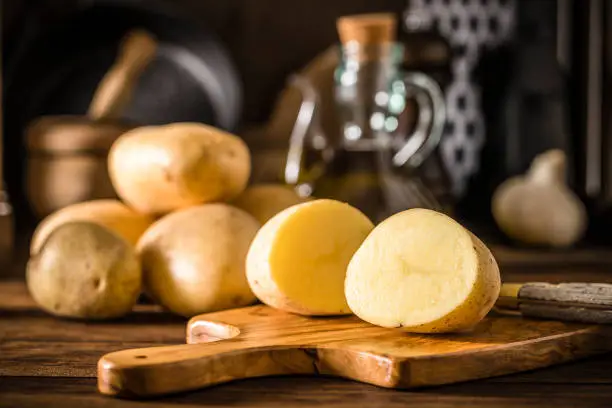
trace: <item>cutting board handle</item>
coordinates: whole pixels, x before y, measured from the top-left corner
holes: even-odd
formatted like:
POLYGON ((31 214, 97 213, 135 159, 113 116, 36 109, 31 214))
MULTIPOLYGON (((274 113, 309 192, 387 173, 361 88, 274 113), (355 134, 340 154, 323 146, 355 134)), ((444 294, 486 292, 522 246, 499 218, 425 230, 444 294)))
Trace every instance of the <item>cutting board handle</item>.
POLYGON ((612 327, 492 316, 485 319, 469 333, 428 336, 373 326, 353 316, 311 318, 287 313, 261 305, 197 316, 191 319, 187 328, 187 345, 167 346, 118 351, 103 356, 98 362, 98 388, 102 394, 132 398, 171 394, 241 379, 275 375, 322 375, 340 377, 388 388, 404 388, 437 385, 489 377, 538 368, 612 350, 612 327))
POLYGON ((243 341, 231 339, 210 343, 155 347, 125 350, 111 353, 101 358, 98 363, 98 389, 101 394, 120 397, 149 397, 187 391, 234 380, 274 375, 293 374, 316 374, 316 368, 312 362, 311 350, 294 346, 264 346, 260 343, 256 346, 250 347, 243 341))
POLYGON ((122 113, 129 102, 140 75, 153 59, 157 48, 157 40, 149 33, 139 28, 128 33, 123 39, 118 56, 114 64, 106 74, 98 86, 89 107, 88 114, 92 119, 116 119, 122 113))

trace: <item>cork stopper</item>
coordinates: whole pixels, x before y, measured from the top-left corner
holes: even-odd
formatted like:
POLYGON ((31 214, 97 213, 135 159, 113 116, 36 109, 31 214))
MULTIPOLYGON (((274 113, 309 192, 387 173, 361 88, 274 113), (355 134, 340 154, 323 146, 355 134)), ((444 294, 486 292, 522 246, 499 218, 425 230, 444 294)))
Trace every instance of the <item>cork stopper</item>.
POLYGON ((337 28, 341 43, 346 44, 354 42, 364 45, 369 45, 390 43, 395 41, 397 26, 397 17, 392 13, 374 13, 372 14, 366 14, 346 16, 340 17, 337 21, 337 28))

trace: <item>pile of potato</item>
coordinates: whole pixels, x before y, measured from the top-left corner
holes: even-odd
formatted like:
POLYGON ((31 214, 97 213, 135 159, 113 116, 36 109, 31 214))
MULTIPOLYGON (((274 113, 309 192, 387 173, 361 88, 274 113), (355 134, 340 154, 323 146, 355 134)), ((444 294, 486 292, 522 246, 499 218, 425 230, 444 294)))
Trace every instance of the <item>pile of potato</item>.
POLYGON ((282 209, 304 201, 291 189, 282 185, 257 185, 247 188, 251 168, 249 149, 239 137, 202 124, 179 123, 170 125, 143 127, 127 132, 115 141, 109 153, 109 174, 120 200, 97 200, 68 206, 47 217, 39 224, 32 238, 27 273, 27 282, 32 297, 46 310, 58 316, 98 319, 119 317, 129 312, 143 290, 152 298, 171 311, 186 316, 254 303, 256 299, 247 282, 244 262, 250 244, 261 225, 282 209))
POLYGON ((363 213, 348 204, 328 199, 305 200, 283 185, 265 185, 246 188, 250 173, 249 150, 238 137, 200 124, 175 124, 132 130, 118 139, 109 152, 109 170, 113 185, 123 201, 105 200, 78 204, 59 211, 42 222, 32 239, 32 258, 28 267, 28 283, 32 294, 42 307, 57 315, 88 318, 117 317, 130 311, 142 288, 154 300, 173 312, 185 316, 249 305, 259 300, 278 309, 305 315, 337 315, 353 313, 372 324, 415 332, 450 332, 470 329, 490 311, 500 291, 499 269, 490 251, 479 239, 448 216, 422 208, 397 213, 375 227, 363 213))

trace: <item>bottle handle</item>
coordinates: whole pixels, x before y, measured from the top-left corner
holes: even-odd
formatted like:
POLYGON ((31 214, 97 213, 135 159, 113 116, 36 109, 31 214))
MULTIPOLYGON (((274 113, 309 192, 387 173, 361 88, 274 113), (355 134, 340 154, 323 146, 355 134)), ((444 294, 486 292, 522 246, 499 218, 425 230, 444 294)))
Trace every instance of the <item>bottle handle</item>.
MULTIPOLYGON (((289 141, 289 145, 286 163, 284 171, 284 177, 285 183, 292 185, 313 183, 316 179, 320 177, 324 171, 325 164, 330 160, 333 153, 327 140, 321 129, 316 114, 316 110, 319 105, 319 94, 312 84, 309 79, 299 75, 292 75, 289 80, 289 84, 295 87, 301 92, 302 100, 295 123, 292 130, 289 141), (315 164, 311 169, 307 169, 305 178, 304 174, 303 164, 305 153, 306 144, 308 140, 312 140, 315 149, 322 153, 324 163, 315 164)), ((302 192, 299 194, 309 195, 309 192, 302 192)))
POLYGON ((414 132, 408 136, 406 142, 392 157, 393 164, 398 167, 417 168, 428 157, 438 145, 443 135, 446 119, 446 111, 444 95, 438 83, 428 75, 417 72, 405 73, 403 80, 406 86, 407 98, 414 97, 417 103, 419 112, 416 126, 414 132))

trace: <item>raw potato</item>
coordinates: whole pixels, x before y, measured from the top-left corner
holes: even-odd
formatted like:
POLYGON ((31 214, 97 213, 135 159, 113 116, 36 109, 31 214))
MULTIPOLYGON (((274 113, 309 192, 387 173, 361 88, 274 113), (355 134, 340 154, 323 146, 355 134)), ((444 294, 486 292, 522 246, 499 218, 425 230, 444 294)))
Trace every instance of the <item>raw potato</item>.
POLYGON ((539 155, 534 159, 527 174, 523 176, 512 177, 500 185, 495 192, 492 201, 492 213, 499 227, 508 237, 526 244, 556 247, 568 247, 575 243, 583 236, 587 226, 587 213, 584 205, 566 184, 566 157, 562 151, 554 149, 539 155))
POLYGON ((238 197, 232 203, 233 205, 244 210, 253 216, 263 225, 275 215, 285 209, 297 204, 307 201, 308 200, 301 197, 289 186, 280 184, 263 184, 252 186, 248 188, 238 197))
POLYGON ((351 310, 361 319, 379 326, 402 329, 410 332, 429 333, 462 331, 472 328, 489 312, 498 297, 500 289, 500 276, 497 264, 489 250, 479 239, 448 216, 427 209, 412 209, 391 216, 376 227, 353 256, 348 267, 345 285, 346 296, 351 310))
POLYGON ((35 301, 46 311, 57 316, 92 319, 108 319, 122 316, 130 312, 141 291, 142 274, 138 258, 133 247, 122 238, 108 229, 96 224, 87 222, 70 222, 60 226, 52 232, 38 253, 28 261, 26 277, 28 289, 35 301))
POLYGON ((248 285, 245 274, 245 260, 248 249, 260 225, 253 217, 241 210, 225 204, 205 204, 175 212, 164 217, 151 226, 142 237, 137 246, 143 265, 145 287, 148 294, 172 312, 188 317, 203 313, 248 305, 257 300, 248 285))
POLYGON ((37 253, 51 232, 61 225, 73 221, 87 221, 95 223, 105 227, 116 233, 133 245, 135 245, 142 234, 153 222, 153 218, 138 213, 119 201, 110 199, 105 199, 79 203, 68 206, 50 215, 43 219, 36 229, 31 240, 30 253, 32 255, 37 253))
POLYGON ((329 315, 350 314, 344 293, 344 280, 347 266, 353 254, 373 228, 373 224, 363 213, 347 204, 326 198, 292 206, 278 214, 262 227, 252 244, 247 257, 247 277, 252 290, 262 302, 279 309, 305 315, 329 315))
POLYGON ((170 125, 142 127, 125 133, 112 146, 109 155, 109 171, 112 183, 120 198, 141 212, 151 214, 164 214, 175 210, 209 202, 226 201, 233 199, 245 189, 250 175, 250 155, 246 144, 238 137, 209 126, 193 123, 179 123, 170 125))

